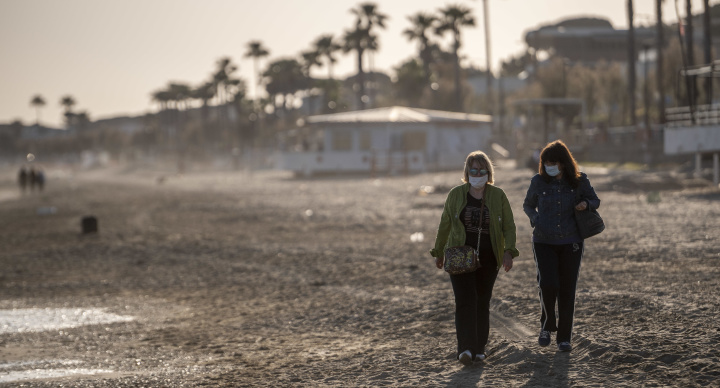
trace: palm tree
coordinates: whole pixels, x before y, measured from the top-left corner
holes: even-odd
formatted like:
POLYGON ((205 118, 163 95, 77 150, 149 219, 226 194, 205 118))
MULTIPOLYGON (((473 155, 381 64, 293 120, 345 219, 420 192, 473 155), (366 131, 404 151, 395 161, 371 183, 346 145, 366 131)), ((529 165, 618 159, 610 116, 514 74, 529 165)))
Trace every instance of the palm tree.
POLYGON ((268 69, 262 75, 268 79, 266 86, 267 92, 271 97, 271 101, 275 101, 274 96, 282 96, 282 103, 280 106, 283 115, 286 108, 292 105, 292 99, 297 92, 307 88, 309 84, 309 80, 305 73, 301 64, 295 59, 281 59, 273 62, 268 65, 268 69))
POLYGON ((313 89, 315 88, 315 84, 311 76, 311 71, 313 67, 319 67, 323 64, 319 61, 320 55, 319 51, 309 50, 311 51, 301 52, 302 60, 302 67, 304 71, 308 81, 308 91, 307 95, 308 107, 308 114, 311 115, 314 113, 313 100, 313 89))
POLYGON ((437 35, 442 35, 449 30, 453 36, 453 56, 455 71, 455 101, 457 110, 461 111, 463 107, 461 90, 460 75, 459 50, 462 44, 460 29, 467 26, 475 26, 475 19, 471 14, 472 10, 461 5, 451 5, 439 10, 441 14, 440 23, 436 30, 437 35))
POLYGON ((170 94, 171 98, 175 103, 176 110, 186 110, 189 106, 189 101, 192 97, 192 89, 189 85, 182 83, 170 83, 167 90, 170 94))
POLYGON ((392 83, 396 96, 409 106, 414 107, 420 107, 424 91, 427 86, 426 81, 426 74, 423 68, 421 61, 415 58, 412 58, 405 62, 395 68, 396 82, 392 83))
POLYGON ((215 96, 216 90, 212 82, 206 82, 201 85, 191 90, 191 98, 198 100, 202 103, 200 110, 201 126, 199 133, 200 148, 203 148, 206 140, 206 132, 208 131, 207 124, 209 112, 209 101, 215 96))
POLYGON ((75 100, 71 95, 64 95, 60 101, 60 105, 64 107, 64 115, 66 119, 66 124, 69 129, 73 124, 73 118, 75 114, 72 111, 73 106, 77 104, 75 100))
POLYGON ((68 113, 72 112, 72 109, 75 104, 76 106, 76 102, 75 100, 72 96, 68 95, 65 96, 60 99, 60 106, 61 104, 64 108, 66 113, 68 113))
POLYGON ((308 83, 308 78, 305 74, 303 67, 296 59, 281 59, 268 64, 268 70, 262 75, 268 79, 267 86, 267 90, 270 95, 279 95, 284 97, 295 94, 298 91, 307 87, 308 83))
POLYGON ((190 91, 191 98, 201 101, 201 114, 203 122, 207 119, 208 113, 209 102, 215 97, 216 91, 215 85, 210 81, 208 81, 190 91))
POLYGON ((321 66, 321 62, 319 60, 320 56, 319 52, 312 50, 308 50, 310 51, 305 51, 301 53, 302 61, 302 67, 305 74, 308 78, 312 77, 310 73, 313 67, 317 67, 321 66))
POLYGON ((171 118, 174 118, 170 111, 169 111, 171 103, 174 99, 174 97, 168 87, 154 91, 151 95, 151 99, 159 105, 159 109, 158 116, 160 125, 168 139, 172 139, 173 137, 172 131, 170 128, 171 118))
POLYGON ((213 74, 212 79, 213 84, 217 93, 218 105, 221 105, 220 116, 221 128, 227 130, 229 118, 229 103, 233 97, 234 91, 241 82, 239 79, 233 77, 238 68, 229 57, 225 57, 218 60, 216 64, 216 70, 213 74))
POLYGON ((370 79, 368 83, 369 88, 368 95, 368 104, 372 107, 374 107, 375 97, 377 89, 377 85, 375 79, 377 74, 374 67, 374 55, 379 49, 379 45, 377 35, 369 35, 368 46, 366 50, 368 53, 369 71, 370 79))
POLYGON ((379 46, 376 38, 372 31, 375 26, 385 29, 385 22, 388 16, 379 12, 375 3, 363 3, 350 11, 356 16, 355 28, 345 32, 343 49, 346 53, 354 50, 357 54, 358 74, 357 73, 358 92, 358 104, 360 109, 364 109, 368 100, 365 91, 365 83, 363 65, 363 55, 366 50, 376 50, 379 46))
POLYGON ((215 97, 216 90, 215 85, 211 82, 206 82, 191 91, 191 97, 202 102, 202 106, 204 111, 206 111, 210 100, 215 97))
POLYGON ((161 112, 169 108, 169 102, 173 100, 170 92, 164 89, 161 89, 156 91, 151 94, 151 99, 156 102, 159 106, 161 112))
POLYGON ((85 131, 90 123, 91 123, 91 120, 87 111, 81 111, 75 115, 77 123, 77 127, 79 131, 85 131))
POLYGON ((30 105, 33 106, 36 110, 36 126, 39 126, 40 110, 40 109, 46 105, 46 103, 43 97, 39 94, 38 94, 34 96, 33 96, 30 102, 30 105))
POLYGON ((430 65, 432 61, 432 50, 427 32, 428 30, 432 29, 437 20, 435 16, 421 12, 418 13, 407 18, 411 22, 412 26, 406 29, 402 33, 410 42, 417 40, 420 46, 419 57, 422 62, 426 82, 429 83, 431 76, 430 65))
POLYGON ((356 92, 359 108, 364 110, 365 87, 363 63, 363 56, 368 44, 368 37, 366 31, 359 29, 346 31, 343 37, 343 51, 347 53, 354 50, 357 54, 357 69, 356 83, 353 88, 356 92))
POLYGON ((254 70, 255 80, 253 90, 253 98, 256 99, 258 98, 258 93, 257 88, 260 84, 262 78, 260 77, 258 68, 259 66, 259 61, 262 57, 266 57, 270 54, 269 50, 263 47, 261 41, 250 41, 247 45, 247 50, 243 57, 249 58, 253 58, 254 66, 254 70))
POLYGON ((228 100, 228 95, 227 90, 231 81, 233 74, 238 69, 236 65, 234 65, 229 57, 223 57, 216 62, 216 70, 213 74, 213 82, 217 91, 217 96, 219 100, 219 104, 225 104, 228 100))
MULTIPOLYGON (((334 56, 334 53, 338 51, 343 47, 334 41, 333 35, 322 35, 316 40, 314 44, 315 50, 319 55, 319 59, 324 58, 327 63, 328 67, 328 78, 332 80, 333 78, 333 66, 337 61, 334 56)), ((322 61, 319 66, 322 67, 322 61)))
POLYGON ((385 14, 378 12, 376 4, 368 2, 362 4, 357 8, 351 9, 350 12, 356 16, 356 27, 362 28, 371 33, 374 26, 376 25, 381 28, 385 28, 385 22, 389 17, 385 14))

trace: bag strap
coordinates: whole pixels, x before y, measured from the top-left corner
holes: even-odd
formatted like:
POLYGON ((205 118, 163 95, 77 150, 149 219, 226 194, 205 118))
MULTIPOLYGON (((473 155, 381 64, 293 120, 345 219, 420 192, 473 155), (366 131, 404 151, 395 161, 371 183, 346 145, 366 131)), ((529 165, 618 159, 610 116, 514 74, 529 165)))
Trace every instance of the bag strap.
MULTIPOLYGON (((574 205, 573 207, 579 203, 582 198, 581 196, 580 189, 580 185, 578 185, 578 186, 575 190, 576 194, 575 196, 576 200, 574 205)), ((586 201, 588 206, 589 209, 589 202, 586 201)))
MULTIPOLYGON (((583 198, 581 197, 580 188, 581 187, 579 184, 578 187, 576 189, 576 198, 575 205, 577 205, 583 198)), ((583 200, 586 202, 588 212, 589 211, 593 211, 594 209, 591 208, 589 200, 585 200, 587 199, 583 200)))
POLYGON ((479 249, 481 237, 482 227, 484 219, 485 201, 485 191, 483 191, 483 196, 481 200, 481 209, 479 222, 478 229, 478 238, 476 250, 476 254, 480 255, 479 254, 479 249))

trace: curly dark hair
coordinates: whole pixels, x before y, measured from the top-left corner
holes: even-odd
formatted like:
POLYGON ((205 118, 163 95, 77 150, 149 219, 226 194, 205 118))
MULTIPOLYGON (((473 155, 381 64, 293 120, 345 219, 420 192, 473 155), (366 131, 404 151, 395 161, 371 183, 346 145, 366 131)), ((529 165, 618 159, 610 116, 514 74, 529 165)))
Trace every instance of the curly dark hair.
POLYGON ((580 172, 576 161, 567 146, 560 140, 556 140, 547 144, 541 152, 539 161, 538 172, 548 183, 553 177, 549 176, 545 170, 544 164, 548 162, 553 163, 558 163, 562 165, 562 178, 566 180, 571 186, 576 188, 579 184, 580 172))

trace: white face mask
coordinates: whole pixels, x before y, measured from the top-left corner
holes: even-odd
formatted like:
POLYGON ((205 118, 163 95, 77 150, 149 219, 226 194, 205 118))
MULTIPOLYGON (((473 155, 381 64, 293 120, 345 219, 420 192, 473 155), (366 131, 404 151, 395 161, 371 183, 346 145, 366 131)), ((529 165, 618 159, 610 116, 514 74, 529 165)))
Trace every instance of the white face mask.
POLYGON ((470 176, 469 178, 469 182, 474 188, 478 188, 482 187, 487 183, 488 179, 488 175, 484 175, 486 176, 476 177, 470 176))
POLYGON ((545 170, 547 173, 549 175, 553 177, 554 177, 560 174, 560 170, 558 166, 557 165, 553 166, 545 165, 545 170))

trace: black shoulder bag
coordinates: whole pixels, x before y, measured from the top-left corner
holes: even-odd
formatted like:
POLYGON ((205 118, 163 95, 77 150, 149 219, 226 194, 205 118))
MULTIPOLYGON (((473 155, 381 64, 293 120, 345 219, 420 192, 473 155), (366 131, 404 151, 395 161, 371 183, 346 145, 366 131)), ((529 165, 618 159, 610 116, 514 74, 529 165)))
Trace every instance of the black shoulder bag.
MULTIPOLYGON (((603 220, 596 209, 592 208, 589 201, 586 201, 588 208, 582 211, 574 210, 574 215, 580 234, 583 239, 587 239, 600 233, 606 228, 603 220)), ((576 205, 582 200, 579 187, 576 190, 576 205)))

